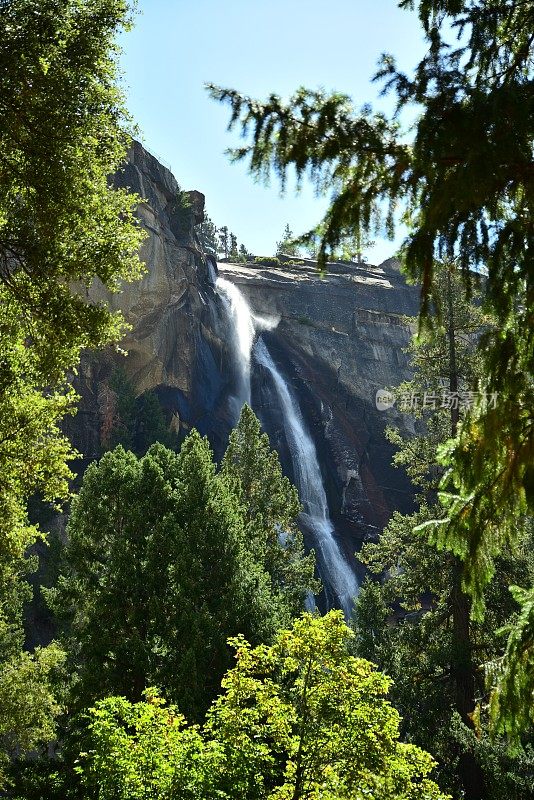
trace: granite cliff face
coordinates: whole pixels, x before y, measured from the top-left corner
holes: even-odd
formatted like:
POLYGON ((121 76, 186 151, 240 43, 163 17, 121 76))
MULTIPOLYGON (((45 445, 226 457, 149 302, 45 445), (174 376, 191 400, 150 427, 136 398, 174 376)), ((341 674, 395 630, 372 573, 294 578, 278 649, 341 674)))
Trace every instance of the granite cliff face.
POLYGON ((77 388, 82 397, 79 412, 68 432, 86 461, 99 456, 115 413, 116 398, 108 383, 110 375, 117 366, 123 367, 139 394, 156 388, 169 415, 169 423, 177 431, 187 431, 193 424, 207 433, 216 428, 217 414, 223 414, 223 398, 231 381, 231 365, 227 364, 228 350, 220 324, 220 300, 214 291, 214 266, 201 250, 195 229, 204 217, 204 195, 196 191, 182 193, 173 175, 138 143, 134 143, 124 169, 114 178, 118 185, 128 187, 143 199, 137 214, 148 235, 140 254, 147 267, 142 281, 125 285, 120 293, 111 294, 96 283, 91 290, 91 300, 107 302, 112 309, 122 312, 132 329, 121 343, 121 349, 129 354, 125 358, 111 350, 103 354, 86 354, 82 360, 77 388))
MULTIPOLYGON (((362 540, 375 536, 395 509, 410 510, 413 498, 406 478, 390 466, 392 451, 383 435, 385 425, 395 417, 396 411, 378 412, 375 405, 376 389, 397 384, 409 376, 403 351, 411 334, 402 316, 417 314, 418 290, 407 286, 394 259, 379 266, 332 264, 322 279, 313 264, 268 268, 251 265, 218 264, 221 275, 239 287, 256 316, 270 318, 271 328, 262 333, 277 366, 296 395, 319 456, 332 518, 349 559, 362 540)), ((113 352, 84 357, 77 386, 83 396, 80 411, 71 428, 72 439, 87 460, 98 457, 114 415, 117 399, 109 384, 109 375, 121 363, 138 393, 155 390, 171 427, 182 436, 193 426, 209 436, 217 455, 221 455, 236 412, 230 401, 238 379, 227 312, 215 287, 216 265, 203 253, 194 229, 203 219, 204 196, 190 191, 186 206, 173 175, 136 142, 124 169, 116 178, 118 184, 129 187, 144 199, 138 215, 149 235, 141 253, 148 269, 143 280, 110 297, 97 285, 92 290, 93 300, 106 300, 113 308, 121 310, 132 328, 120 346, 129 353, 126 358, 113 352)), ((264 373, 252 359, 252 404, 277 448, 289 475, 291 471, 277 408, 264 373)))

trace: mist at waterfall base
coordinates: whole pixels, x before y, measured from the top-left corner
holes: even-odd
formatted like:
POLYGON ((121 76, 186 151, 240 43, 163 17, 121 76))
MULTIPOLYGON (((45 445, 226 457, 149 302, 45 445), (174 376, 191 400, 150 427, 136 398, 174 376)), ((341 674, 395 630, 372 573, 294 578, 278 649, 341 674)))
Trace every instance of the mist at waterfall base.
POLYGON ((325 588, 327 604, 340 606, 348 619, 352 613, 353 601, 359 588, 355 574, 344 557, 336 540, 334 527, 330 518, 327 499, 315 446, 308 431, 297 400, 275 363, 260 332, 277 326, 279 320, 254 317, 248 304, 239 288, 226 279, 218 277, 215 283, 216 290, 222 300, 229 324, 229 336, 238 374, 236 390, 231 400, 233 414, 237 418, 244 403, 251 405, 251 358, 270 379, 278 407, 293 470, 293 477, 303 508, 299 522, 308 534, 316 554, 318 571, 325 588))

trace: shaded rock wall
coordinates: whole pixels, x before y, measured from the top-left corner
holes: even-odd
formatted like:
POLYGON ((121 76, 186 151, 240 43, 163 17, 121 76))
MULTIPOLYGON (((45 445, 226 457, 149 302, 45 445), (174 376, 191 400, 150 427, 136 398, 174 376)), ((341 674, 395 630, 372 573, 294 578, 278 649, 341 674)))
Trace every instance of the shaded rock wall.
POLYGON ((90 294, 92 300, 107 303, 114 310, 121 311, 132 328, 119 347, 128 353, 126 358, 113 350, 83 357, 76 386, 82 399, 77 417, 68 426, 68 432, 86 462, 99 456, 114 412, 114 397, 107 381, 116 366, 122 366, 133 383, 138 394, 155 388, 174 428, 185 434, 193 424, 212 438, 219 449, 231 423, 226 415, 224 398, 232 381, 232 364, 227 346, 220 301, 214 290, 209 263, 201 249, 195 230, 204 215, 204 195, 196 191, 186 192, 186 205, 174 176, 137 142, 133 144, 127 164, 115 178, 117 185, 129 188, 143 198, 137 214, 148 235, 140 254, 147 267, 142 281, 124 285, 120 293, 111 294, 96 282, 90 294))

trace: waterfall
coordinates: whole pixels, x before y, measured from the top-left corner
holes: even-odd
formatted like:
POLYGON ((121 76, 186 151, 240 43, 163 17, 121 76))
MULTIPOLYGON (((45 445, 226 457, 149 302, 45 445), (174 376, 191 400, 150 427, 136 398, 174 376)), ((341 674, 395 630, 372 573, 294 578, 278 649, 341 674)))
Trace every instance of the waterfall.
POLYGON ((211 258, 207 257, 207 266, 208 278, 211 285, 216 286, 217 278, 217 272, 212 262, 211 258))
POLYGON ((229 281, 221 277, 216 277, 216 288, 225 306, 231 326, 230 334, 235 355, 238 372, 238 379, 237 394, 233 399, 235 407, 236 417, 239 417, 241 409, 245 403, 251 404, 250 373, 250 365, 251 353, 255 332, 253 317, 245 298, 237 287, 229 281))
POLYGON ((353 599, 356 595, 359 587, 355 576, 350 566, 343 556, 335 539, 334 528, 329 516, 327 500, 315 446, 307 430, 298 404, 290 392, 286 383, 276 366, 264 342, 260 338, 254 349, 255 358, 271 375, 281 408, 284 428, 290 451, 295 479, 303 509, 301 516, 303 523, 312 536, 317 557, 319 570, 324 582, 329 585, 337 597, 348 620, 352 612, 353 599))
MULTIPOLYGON (((273 361, 264 341, 260 337, 254 348, 255 360, 271 375, 280 406, 286 438, 289 446, 296 486, 303 506, 301 521, 311 535, 318 562, 318 569, 324 583, 336 596, 347 618, 351 616, 353 600, 358 591, 358 583, 350 566, 343 556, 335 539, 334 528, 329 516, 328 505, 315 446, 308 432, 298 404, 273 361)), ((256 330, 269 329, 276 326, 277 321, 267 318, 255 317, 238 287, 222 277, 216 277, 216 289, 224 304, 230 325, 230 332, 238 373, 237 395, 233 398, 237 418, 244 403, 251 404, 251 356, 256 330)), ((313 598, 308 598, 307 607, 314 607, 313 598)))

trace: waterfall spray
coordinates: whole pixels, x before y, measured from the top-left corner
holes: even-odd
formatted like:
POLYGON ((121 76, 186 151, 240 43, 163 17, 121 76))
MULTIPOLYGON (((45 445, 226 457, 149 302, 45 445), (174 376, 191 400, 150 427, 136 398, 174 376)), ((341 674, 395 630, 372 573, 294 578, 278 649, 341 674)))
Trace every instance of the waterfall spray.
POLYGON ((236 363, 239 373, 239 377, 236 396, 234 400, 238 417, 243 405, 251 402, 250 375, 250 365, 251 353, 255 332, 253 317, 245 298, 236 286, 224 278, 218 277, 216 281, 216 288, 225 305, 231 325, 232 343, 236 358, 236 363))

